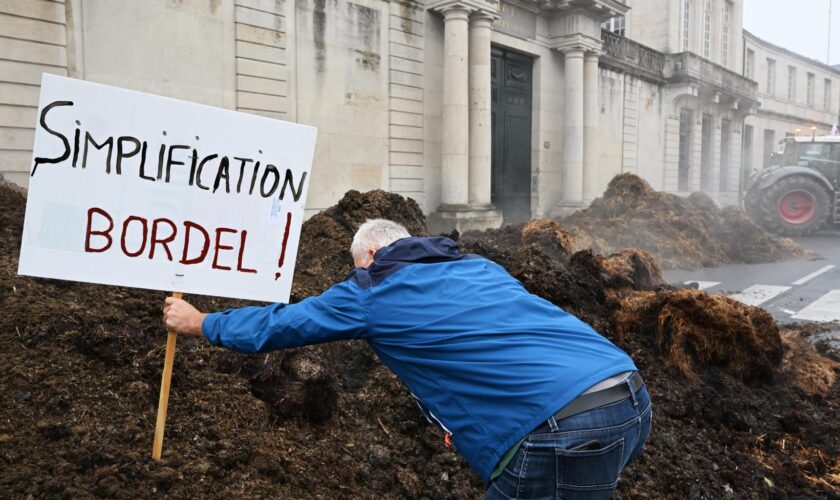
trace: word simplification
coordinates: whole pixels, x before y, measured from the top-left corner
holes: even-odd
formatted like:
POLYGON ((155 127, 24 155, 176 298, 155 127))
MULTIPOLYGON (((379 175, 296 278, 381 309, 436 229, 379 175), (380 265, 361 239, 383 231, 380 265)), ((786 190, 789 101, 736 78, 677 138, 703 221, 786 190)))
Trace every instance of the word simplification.
POLYGON ((58 156, 50 158, 40 156, 35 158, 31 176, 35 176, 41 165, 60 164, 69 161, 73 168, 87 169, 93 155, 100 159, 105 158, 104 169, 107 174, 122 175, 129 163, 137 167, 138 177, 146 181, 170 183, 173 168, 189 168, 188 186, 212 192, 241 193, 269 198, 275 196, 282 200, 289 194, 297 202, 304 192, 307 173, 303 172, 297 180, 292 170, 287 168, 282 172, 273 164, 242 156, 230 156, 217 153, 204 154, 194 145, 162 143, 150 151, 150 141, 127 135, 119 136, 95 137, 87 130, 83 130, 78 119, 74 131, 65 131, 48 124, 48 114, 57 107, 73 107, 73 101, 54 101, 43 107, 38 123, 49 134, 61 140, 64 147, 63 152, 58 156))

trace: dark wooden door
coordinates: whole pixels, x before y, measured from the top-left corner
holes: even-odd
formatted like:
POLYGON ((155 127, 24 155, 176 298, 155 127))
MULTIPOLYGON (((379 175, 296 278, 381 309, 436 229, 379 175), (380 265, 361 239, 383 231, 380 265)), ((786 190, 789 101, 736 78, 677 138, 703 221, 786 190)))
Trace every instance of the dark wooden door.
POLYGON ((505 223, 523 222, 531 217, 531 111, 532 89, 532 58, 493 47, 492 52, 492 134, 493 138, 492 161, 492 203, 503 212, 505 223))

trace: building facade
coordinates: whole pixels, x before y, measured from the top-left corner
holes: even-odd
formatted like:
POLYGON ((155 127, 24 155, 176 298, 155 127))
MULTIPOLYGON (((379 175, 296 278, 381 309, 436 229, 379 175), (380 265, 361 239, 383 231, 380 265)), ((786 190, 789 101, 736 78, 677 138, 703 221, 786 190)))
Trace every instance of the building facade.
POLYGON ((744 76, 758 82, 758 94, 762 105, 755 114, 747 119, 744 131, 744 172, 769 165, 770 153, 777 152, 783 139, 792 135, 827 135, 838 122, 840 111, 840 68, 828 66, 769 43, 744 31, 745 49, 744 76))
POLYGON ((116 3, 109 0, 13 0, 0 3, 0 171, 9 179, 25 186, 29 171, 41 72, 54 73, 317 126, 319 132, 308 202, 309 214, 330 206, 348 190, 386 189, 417 199, 435 229, 497 226, 503 222, 564 214, 598 197, 614 174, 634 171, 658 189, 681 193, 703 189, 722 202, 737 203, 742 167, 761 163, 763 130, 786 131, 782 115, 824 127, 840 109, 840 73, 764 43, 742 31, 743 4, 740 0, 585 0, 135 0, 116 3), (755 77, 771 51, 781 73, 796 60, 801 106, 772 102, 755 77), (818 93, 830 79, 829 101, 818 93))

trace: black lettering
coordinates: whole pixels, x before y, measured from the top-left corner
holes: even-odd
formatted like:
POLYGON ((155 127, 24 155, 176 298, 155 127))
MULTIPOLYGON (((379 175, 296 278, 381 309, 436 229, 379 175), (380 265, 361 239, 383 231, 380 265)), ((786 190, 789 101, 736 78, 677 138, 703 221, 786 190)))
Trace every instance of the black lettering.
POLYGON ((54 101, 43 108, 39 122, 42 127, 50 134, 60 138, 64 145, 65 150, 63 154, 56 158, 35 157, 34 164, 30 177, 34 176, 37 169, 40 164, 52 164, 59 163, 67 159, 70 154, 70 146, 69 142, 65 136, 49 128, 46 123, 46 114, 53 108, 59 106, 73 106, 73 101, 54 101))
POLYGON ((268 197, 272 195, 278 187, 280 179, 280 175, 279 172, 275 166, 271 164, 267 164, 260 183, 260 194, 264 197, 268 197), (273 182, 270 189, 267 193, 265 189, 266 184, 266 180, 269 173, 273 173, 273 182))
POLYGON ((284 181, 280 192, 279 199, 283 200, 284 198, 286 187, 289 186, 291 190, 293 197, 294 201, 297 202, 301 196, 303 192, 303 187, 307 176, 307 172, 303 172, 297 190, 295 190, 293 182, 293 175, 291 169, 286 169, 284 181))
POLYGON ((121 164, 123 159, 131 157, 137 154, 141 149, 141 142, 136 138, 128 136, 123 136, 117 139, 117 152, 115 165, 116 173, 121 176, 121 164), (124 142, 129 142, 135 145, 134 146, 130 153, 126 153, 124 149, 124 142))
POLYGON ((235 160, 240 160, 240 165, 239 176, 237 184, 236 192, 239 193, 241 192, 241 186, 244 175, 244 170, 246 163, 254 161, 252 159, 244 158, 234 157, 235 160))
POLYGON ((225 182, 225 191, 230 194, 229 181, 229 159, 225 156, 221 159, 219 168, 214 183, 213 192, 215 193, 219 187, 221 179, 224 178, 225 182))
POLYGON ((250 183, 249 196, 253 194, 256 182, 258 172, 260 164, 260 161, 256 161, 252 174, 252 178, 250 183))
POLYGON ((209 190, 210 188, 206 186, 201 183, 201 174, 204 166, 206 162, 219 156, 216 154, 212 154, 202 159, 198 167, 196 175, 196 185, 201 189, 205 190, 209 190))
POLYGON ((156 180, 155 177, 145 175, 145 167, 147 155, 147 148, 148 144, 147 141, 143 141, 142 145, 141 156, 141 160, 139 172, 140 177, 147 180, 154 181, 156 180))
POLYGON ((179 149, 187 150, 191 148, 185 145, 174 145, 170 147, 167 155, 166 170, 166 175, 165 182, 169 184, 170 180, 171 166, 176 165, 184 165, 184 162, 175 160, 172 159, 172 154, 174 150, 179 149))
POLYGON ((76 128, 74 135, 74 150, 73 154, 72 167, 75 168, 77 167, 77 162, 79 154, 80 138, 80 128, 76 128))
POLYGON ((190 175, 189 180, 189 185, 191 186, 194 184, 196 172, 198 155, 197 149, 193 148, 191 159, 190 175))
MULTIPOLYGON (((162 178, 163 172, 164 152, 165 154, 166 145, 162 143, 159 150, 158 161, 157 175, 156 177, 158 181, 162 178)), ((164 134, 165 136, 165 131, 164 134)))
POLYGON ((88 131, 85 134, 84 150, 82 156, 82 169, 86 168, 88 153, 88 148, 89 144, 94 146, 94 148, 100 150, 107 146, 106 173, 110 174, 111 168, 111 159, 113 148, 113 137, 109 137, 100 144, 97 144, 88 131))

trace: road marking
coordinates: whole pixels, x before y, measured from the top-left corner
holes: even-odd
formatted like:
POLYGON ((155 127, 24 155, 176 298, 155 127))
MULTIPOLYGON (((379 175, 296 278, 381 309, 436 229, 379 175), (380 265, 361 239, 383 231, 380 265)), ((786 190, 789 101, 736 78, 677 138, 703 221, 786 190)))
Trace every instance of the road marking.
POLYGON ((795 281, 791 284, 796 286, 804 284, 816 277, 834 268, 834 265, 827 265, 822 268, 795 281))
POLYGON ((730 295, 730 297, 747 305, 754 306, 760 305, 787 291, 792 287, 788 286, 759 285, 754 285, 736 294, 730 295))
POLYGON ((706 290, 714 287, 721 284, 721 282, 704 281, 690 280, 684 282, 684 285, 689 285, 693 283, 697 283, 700 290, 706 290))
POLYGON ((804 308, 791 318, 794 319, 822 322, 840 321, 840 290, 832 290, 804 308))

